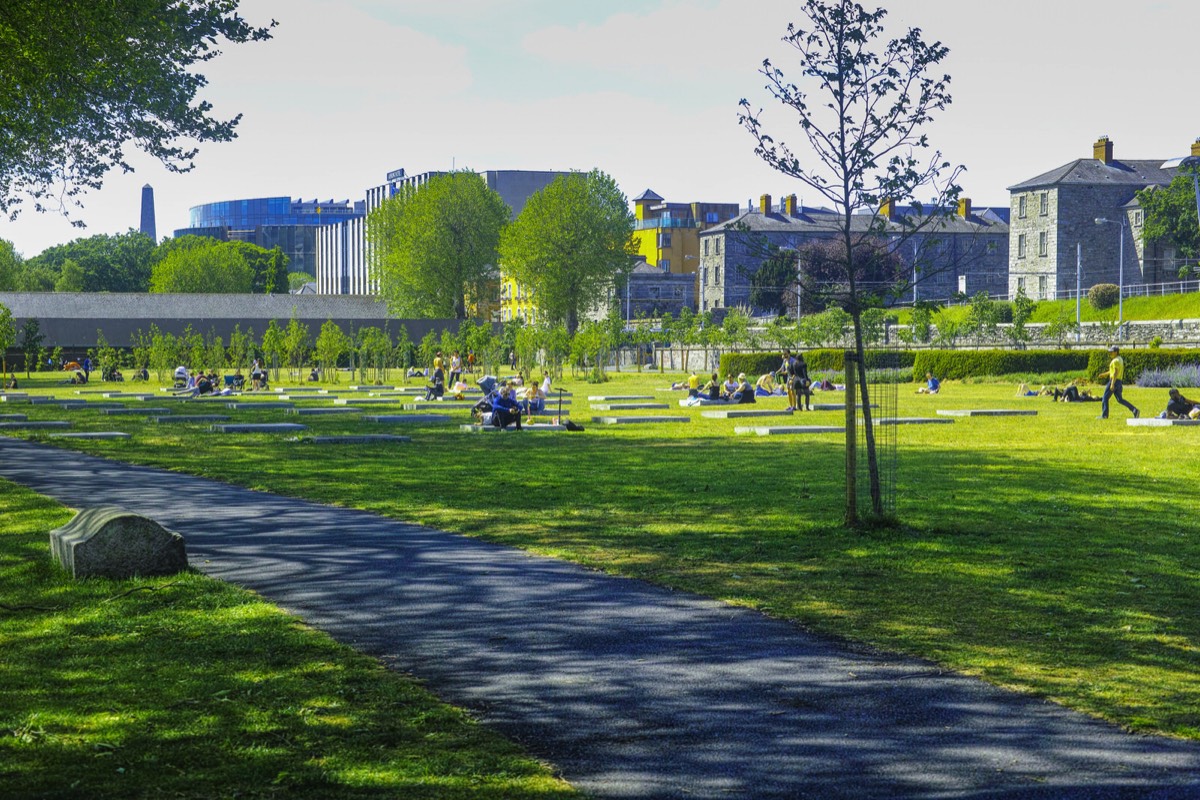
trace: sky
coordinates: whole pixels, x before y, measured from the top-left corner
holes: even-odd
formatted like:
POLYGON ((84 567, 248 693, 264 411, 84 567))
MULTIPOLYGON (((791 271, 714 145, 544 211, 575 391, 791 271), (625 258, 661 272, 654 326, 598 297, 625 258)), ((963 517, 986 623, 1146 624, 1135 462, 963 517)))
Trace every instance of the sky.
MULTIPOLYGON (((670 202, 730 202, 796 193, 808 205, 820 205, 815 193, 758 160, 751 135, 738 125, 739 99, 763 110, 767 130, 806 157, 795 116, 770 96, 759 70, 765 57, 798 80, 796 54, 780 42, 789 22, 802 22, 800 0, 456 0, 241 0, 241 13, 255 25, 277 20, 272 41, 232 46, 202 69, 210 84, 201 92, 221 118, 244 114, 234 142, 203 145, 192 172, 177 176, 142 154, 127 149, 135 173, 114 173, 71 214, 88 227, 77 229, 59 215, 23 211, 17 221, 0 220, 0 235, 27 257, 80 236, 120 233, 138 226, 141 186, 154 186, 159 239, 188 224, 188 208, 213 201, 288 195, 295 199, 359 200, 391 170, 605 170, 631 199, 649 187, 670 202)), ((924 128, 933 147, 966 170, 959 182, 976 206, 1008 205, 1007 187, 1090 154, 1099 135, 1113 139, 1117 160, 1184 156, 1200 133, 1200 104, 1194 103, 1200 71, 1194 33, 1200 10, 1193 0, 1117 4, 1108 0, 887 0, 886 32, 897 37, 913 26, 951 49, 942 66, 952 77, 953 104, 924 128)))

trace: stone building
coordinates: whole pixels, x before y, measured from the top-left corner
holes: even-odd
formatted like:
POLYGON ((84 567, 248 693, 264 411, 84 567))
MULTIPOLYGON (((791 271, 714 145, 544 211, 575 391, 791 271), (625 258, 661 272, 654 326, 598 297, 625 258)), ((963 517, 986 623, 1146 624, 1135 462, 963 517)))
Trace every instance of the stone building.
MULTIPOLYGON (((1142 189, 1170 184, 1177 170, 1163 168, 1164 158, 1141 160, 1116 160, 1113 141, 1103 136, 1094 143, 1092 158, 1078 159, 1010 187, 1009 296, 1022 289, 1033 299, 1051 299, 1074 296, 1077 280, 1082 292, 1099 283, 1122 284, 1129 287, 1175 281, 1180 262, 1171 248, 1143 240, 1144 214, 1135 194, 1142 189)), ((1200 143, 1192 145, 1192 154, 1200 157, 1200 143)))
MULTIPOLYGON (((974 208, 969 199, 963 199, 953 214, 934 221, 926 229, 903 240, 907 225, 921 210, 885 203, 878 213, 853 216, 854 233, 865 235, 878 229, 878 241, 891 245, 916 279, 905 299, 947 300, 954 292, 1001 294, 1007 289, 1008 241, 1007 209, 974 208)), ((741 306, 748 308, 752 276, 767 258, 771 247, 794 249, 810 241, 837 237, 842 217, 829 209, 800 206, 795 195, 789 195, 776 208, 770 195, 762 195, 758 206, 701 233, 699 311, 741 306)))

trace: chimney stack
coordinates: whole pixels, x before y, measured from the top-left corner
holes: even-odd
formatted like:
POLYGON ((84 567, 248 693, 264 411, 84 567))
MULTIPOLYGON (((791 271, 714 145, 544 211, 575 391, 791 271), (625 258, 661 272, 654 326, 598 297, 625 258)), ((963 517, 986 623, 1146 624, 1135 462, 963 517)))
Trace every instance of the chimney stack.
POLYGON ((784 212, 786 216, 793 217, 798 216, 797 201, 797 197, 794 193, 784 198, 784 212))
POLYGON ((1107 165, 1113 163, 1113 142, 1106 136, 1102 136, 1094 143, 1093 150, 1093 158, 1101 161, 1107 165))
POLYGON ((760 196, 759 209, 761 214, 768 214, 772 213, 772 196, 769 194, 764 194, 760 196))
POLYGON ((958 200, 958 215, 964 219, 970 219, 972 212, 972 202, 970 198, 963 197, 958 200))
POLYGON ((1200 157, 1200 137, 1193 142, 1191 146, 1191 155, 1194 157, 1200 157))
POLYGON ((879 214, 890 221, 894 221, 896 218, 896 211, 895 202, 891 197, 883 200, 879 214))

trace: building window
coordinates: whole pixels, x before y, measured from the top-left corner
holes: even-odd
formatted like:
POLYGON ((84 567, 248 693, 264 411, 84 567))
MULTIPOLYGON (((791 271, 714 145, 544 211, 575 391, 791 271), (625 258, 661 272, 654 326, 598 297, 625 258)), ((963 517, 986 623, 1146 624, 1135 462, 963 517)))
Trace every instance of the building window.
POLYGON ((1017 289, 1018 293, 1024 292, 1025 288, 1026 281, 1025 277, 1017 277, 1017 289))
POLYGON ((647 288, 647 296, 652 299, 658 299, 660 296, 660 287, 654 286, 647 288))
POLYGON ((673 295, 677 300, 683 297, 683 286, 674 286, 673 289, 673 295))
POLYGON ((718 223, 718 213, 710 211, 705 213, 705 223, 718 223))
POLYGON ((1040 207, 1039 212, 1040 216, 1048 216, 1048 192, 1041 192, 1039 199, 1040 207))
POLYGON ((1027 199, 1025 195, 1018 196, 1018 217, 1022 219, 1026 218, 1026 213, 1027 199))
POLYGON ((658 248, 670 248, 672 245, 672 236, 670 232, 660 232, 658 235, 658 248))
POLYGON ((703 246, 703 255, 710 255, 710 240, 705 238, 703 246))
POLYGON ((1141 227, 1144 223, 1144 212, 1141 210, 1135 210, 1133 216, 1133 225, 1137 227, 1141 227))
POLYGON ((661 259, 659 263, 660 267, 663 272, 670 272, 671 267, 671 263, 670 259, 661 259))
POLYGON ((1039 296, 1042 299, 1047 299, 1047 277, 1043 275, 1038 276, 1039 296))
POLYGON ((1048 255, 1048 234, 1045 230, 1039 233, 1039 256, 1044 257, 1048 255))
POLYGON ((719 255, 722 251, 722 243, 723 239, 718 237, 715 241, 715 252, 719 255))
POLYGON ((1017 258, 1026 258, 1026 234, 1023 233, 1018 235, 1017 242, 1017 258))

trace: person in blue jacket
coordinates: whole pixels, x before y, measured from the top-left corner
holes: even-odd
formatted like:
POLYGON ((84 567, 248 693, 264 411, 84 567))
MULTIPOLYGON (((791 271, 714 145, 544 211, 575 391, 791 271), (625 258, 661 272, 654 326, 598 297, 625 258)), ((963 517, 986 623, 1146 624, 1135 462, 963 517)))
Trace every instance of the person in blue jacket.
POLYGON ((515 423, 515 430, 521 430, 521 411, 517 402, 512 396, 510 387, 504 385, 492 402, 492 424, 501 429, 506 428, 511 424, 515 423))
POLYGON ((920 387, 917 391, 918 393, 937 394, 940 389, 940 381, 930 373, 926 372, 926 386, 920 387))

